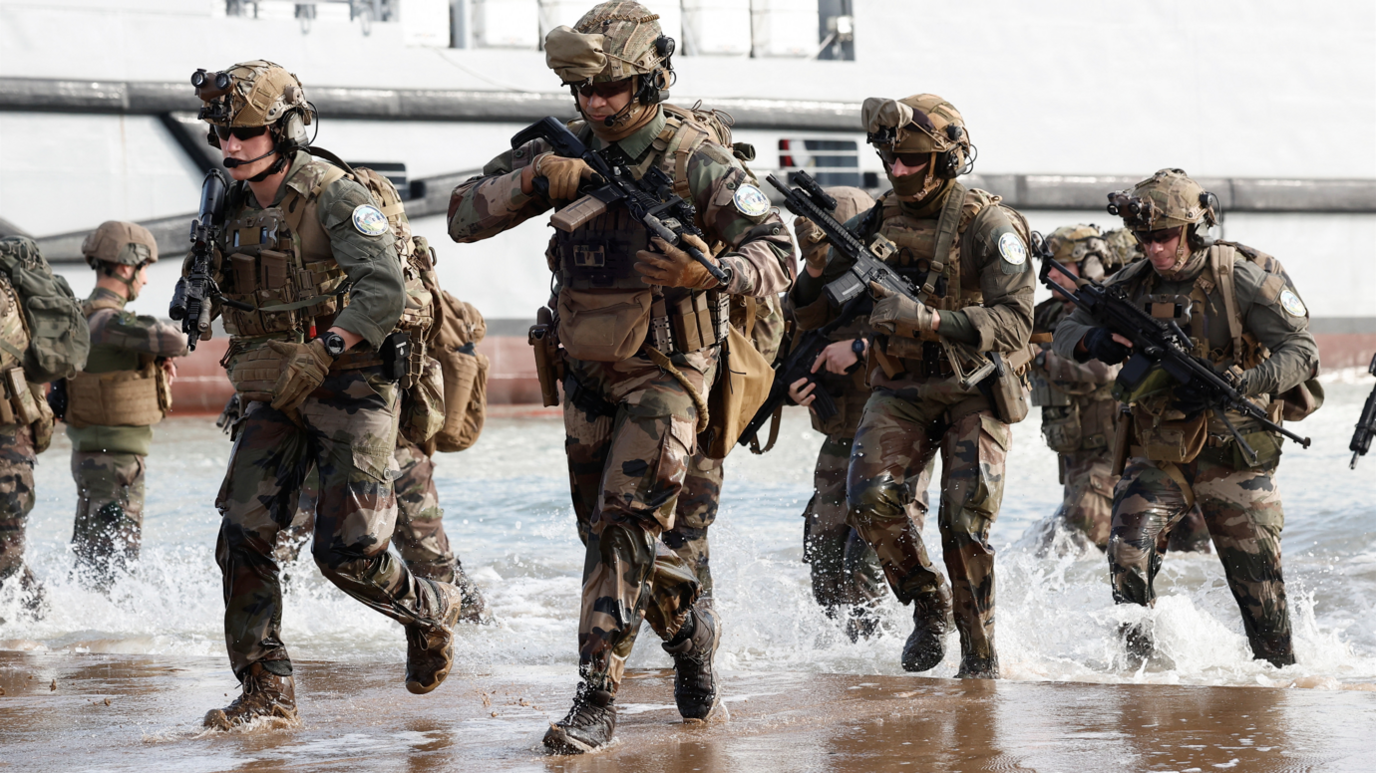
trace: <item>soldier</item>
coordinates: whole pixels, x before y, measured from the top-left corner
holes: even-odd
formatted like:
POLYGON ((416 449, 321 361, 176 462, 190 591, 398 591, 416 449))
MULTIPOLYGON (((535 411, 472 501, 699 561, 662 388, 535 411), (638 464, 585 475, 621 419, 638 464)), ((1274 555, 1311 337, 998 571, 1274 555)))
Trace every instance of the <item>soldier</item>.
MULTIPOLYGON (((1173 529, 1193 504, 1199 505, 1239 607, 1254 656, 1280 667, 1294 662, 1281 561, 1282 506, 1274 475, 1280 453, 1280 437, 1235 412, 1227 416, 1258 456, 1249 460, 1203 394, 1180 385, 1158 368, 1123 396, 1132 408, 1130 459, 1115 489, 1108 555, 1115 603, 1153 604, 1153 581, 1161 563, 1160 535, 1173 529)), ((1178 169, 1162 169, 1128 191, 1113 193, 1114 208, 1141 243, 1147 259, 1125 268, 1109 280, 1156 317, 1174 320, 1189 334, 1196 351, 1276 420, 1291 410, 1287 398, 1318 370, 1318 351, 1308 328, 1307 310, 1274 259, 1245 246, 1211 239, 1208 229, 1218 222, 1217 199, 1178 169)), ((1060 357, 1082 363, 1093 358, 1110 365, 1122 362, 1130 352, 1130 340, 1097 325, 1084 311, 1076 310, 1056 330, 1053 349, 1060 357)), ((1149 631, 1139 624, 1123 628, 1130 655, 1143 659, 1153 650, 1149 631)))
MULTIPOLYGON (((839 413, 825 422, 810 410, 812 428, 825 436, 814 470, 814 492, 804 511, 803 561, 809 564, 813 597, 830 618, 843 617, 846 633, 853 641, 872 635, 878 624, 875 606, 884 593, 884 579, 875 552, 849 523, 845 484, 854 436, 870 392, 864 363, 873 329, 863 317, 830 333, 831 343, 820 353, 811 368, 817 375, 816 385, 803 378, 790 385, 790 398, 799 405, 812 406, 819 387, 832 396, 839 413)), ((805 218, 794 219, 805 262, 819 268, 825 266, 830 245, 820 229, 805 218)), ((876 200, 859 188, 838 186, 826 190, 838 203, 832 216, 842 223, 872 208, 876 200)), ((926 513, 931 464, 909 482, 913 494, 905 509, 920 533, 926 513)))
MULTIPOLYGON (((1037 305, 1034 311, 1033 334, 1044 337, 1031 371, 1033 404, 1042 407, 1041 433, 1048 446, 1059 455, 1059 479, 1063 486, 1063 503, 1051 519, 1040 527, 1041 551, 1048 549, 1061 529, 1104 551, 1109 539, 1113 487, 1117 480, 1109 452, 1113 442, 1114 420, 1120 404, 1112 397, 1112 386, 1120 367, 1093 360, 1082 363, 1061 358, 1051 350, 1050 337, 1058 325, 1075 307, 1066 297, 1053 291, 1053 297, 1037 305)), ((1115 250, 1095 225, 1079 225, 1057 228, 1046 241, 1054 259, 1075 275, 1099 281, 1123 265, 1119 255, 1129 254, 1135 260, 1141 253, 1122 248, 1121 235, 1113 237, 1121 245, 1115 250)), ((1208 550, 1208 534, 1200 513, 1194 508, 1170 535, 1169 550, 1208 550)), ((1121 228, 1116 234, 1131 234, 1121 228)))
POLYGON ((404 624, 408 646, 406 686, 412 693, 429 693, 445 679, 452 665, 452 628, 460 613, 460 592, 451 584, 418 578, 386 551, 396 517, 393 456, 398 419, 398 327, 406 297, 401 260, 387 220, 370 194, 340 162, 312 157, 306 127, 316 119, 296 77, 274 63, 258 60, 198 78, 202 113, 235 181, 226 194, 225 221, 216 267, 223 298, 216 308, 232 338, 226 359, 229 376, 245 406, 217 504, 223 517, 216 555, 224 577, 226 638, 232 667, 242 684, 242 695, 227 707, 208 712, 205 725, 220 730, 259 718, 293 720, 296 715, 291 659, 280 637, 281 593, 278 566, 272 556, 278 532, 290 524, 305 476, 313 465, 321 471, 312 553, 322 574, 360 602, 404 624))
MULTIPOLYGON (((667 97, 674 41, 661 33, 658 17, 636 2, 615 0, 595 6, 573 28, 559 27, 546 36, 547 62, 574 94, 582 119, 570 130, 638 177, 653 164, 672 178, 678 194, 696 206, 697 223, 713 246, 689 235, 686 240, 728 274, 724 285, 681 249, 654 237, 618 203, 573 231, 556 230, 546 257, 557 278, 558 336, 564 348, 566 442, 574 507, 586 551, 579 633, 580 684, 570 712, 545 735, 545 746, 556 753, 577 753, 606 745, 614 734, 616 692, 642 618, 649 622, 675 660, 675 700, 684 718, 707 719, 720 702, 712 662, 719 640, 719 621, 711 607, 693 607, 700 590, 692 571, 673 553, 655 546, 664 530, 673 527, 675 508, 695 449, 704 396, 713 384, 726 325, 720 314, 728 295, 763 298, 788 288, 794 253, 787 231, 745 168, 689 111, 660 103, 667 97), (670 352, 656 348, 646 331, 676 330, 670 352)), ((478 177, 456 188, 449 209, 450 236, 460 242, 477 241, 513 227, 554 207, 563 211, 592 173, 583 160, 556 156, 541 139, 498 155, 478 177)))
MULTIPOLYGON (((971 171, 974 151, 962 117, 948 101, 923 93, 900 100, 869 98, 863 105, 863 119, 893 187, 874 208, 850 222, 862 235, 882 234, 898 247, 890 263, 922 291, 925 305, 896 295, 877 299, 868 321, 880 334, 869 351, 871 392, 853 442, 846 486, 851 523, 875 549, 897 599, 914 607, 914 630, 905 645, 901 663, 907 671, 926 671, 941 663, 951 595, 941 574, 933 567, 908 508, 915 495, 913 483, 940 449, 942 456, 941 502, 938 515, 944 558, 954 590, 955 620, 962 647, 959 677, 996 678, 999 672, 994 640, 994 552, 988 537, 1003 494, 1003 468, 1011 441, 1009 422, 1022 418, 996 412, 995 400, 1009 406, 1021 396, 1019 383, 962 386, 955 366, 970 360, 955 350, 1009 354, 1026 350, 1031 326, 1033 275, 1027 268, 1027 226, 1022 216, 985 191, 964 188, 955 178, 971 171)), ((810 262, 791 292, 802 328, 818 327, 835 314, 821 290, 850 267, 834 249, 825 263, 810 262)))
MULTIPOLYGON (((29 615, 40 616, 44 605, 43 587, 24 560, 26 521, 35 504, 34 469, 37 455, 48 448, 55 423, 41 383, 26 384, 35 361, 29 348, 32 340, 25 296, 21 296, 17 288, 28 283, 30 292, 38 286, 30 280, 36 277, 54 290, 59 283, 66 294, 65 303, 76 305, 64 280, 54 278, 36 243, 26 236, 11 236, 0 239, 0 379, 4 380, 0 400, 0 588, 17 581, 22 606, 29 615)), ((68 347, 69 361, 79 367, 85 360, 89 339, 84 325, 72 332, 68 347)), ((48 330, 46 335, 53 336, 66 331, 48 330)), ((70 374, 74 368, 68 368, 56 378, 70 374)), ((50 303, 49 308, 58 309, 57 303, 50 303)))
POLYGON ((95 287, 81 308, 89 323, 92 348, 84 369, 67 380, 66 432, 72 443, 72 474, 77 486, 78 499, 72 542, 80 577, 94 587, 107 588, 116 569, 127 569, 139 556, 143 516, 145 461, 152 443, 152 425, 161 421, 170 407, 170 386, 176 375, 175 358, 187 355, 187 337, 171 324, 124 310, 147 283, 147 267, 158 260, 158 248, 150 231, 134 223, 107 221, 90 234, 82 245, 83 255, 97 275, 95 287))

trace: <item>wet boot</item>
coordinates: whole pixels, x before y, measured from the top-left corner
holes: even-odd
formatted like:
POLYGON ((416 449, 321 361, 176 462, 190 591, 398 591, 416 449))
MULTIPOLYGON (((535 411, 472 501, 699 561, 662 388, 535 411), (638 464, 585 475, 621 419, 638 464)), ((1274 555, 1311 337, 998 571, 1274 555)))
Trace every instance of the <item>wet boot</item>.
POLYGON ((1290 636, 1286 635, 1277 637, 1258 637, 1249 642, 1255 659, 1266 660, 1276 667, 1281 668, 1296 663, 1290 636))
POLYGON ((462 610, 461 594, 458 588, 451 584, 426 580, 421 581, 431 583, 439 605, 439 611, 433 623, 415 624, 406 626, 406 636, 408 644, 406 682, 406 687, 412 694, 425 694, 434 690, 443 682, 452 668, 454 648, 453 629, 459 618, 462 610))
POLYGON ((290 673, 290 663, 285 661, 257 662, 251 664, 242 679, 242 694, 224 709, 213 709, 206 714, 203 721, 204 727, 215 730, 225 731, 263 719, 282 724, 293 723, 297 720, 297 711, 294 697, 294 680, 290 673), (270 672, 268 668, 287 671, 286 675, 270 672))
POLYGON ((616 712, 613 693, 607 690, 591 688, 588 681, 581 681, 579 685, 571 708, 563 720, 550 726, 542 741, 546 749, 555 754, 579 754, 595 750, 609 744, 613 738, 616 721, 616 712))
POLYGON ((713 659, 720 642, 720 621, 712 607, 698 606, 693 608, 684 626, 674 638, 661 646, 674 658, 676 676, 674 692, 676 703, 682 717, 688 720, 707 720, 721 707, 713 659))
POLYGON ((999 668, 997 656, 983 657, 971 655, 965 655, 962 659, 956 678, 965 679, 999 679, 999 668))
POLYGON ((902 667, 908 672, 920 672, 929 670, 940 664, 944 657, 943 635, 949 630, 948 618, 950 611, 949 591, 943 586, 936 590, 919 594, 912 599, 914 630, 907 640, 902 653, 902 667))
POLYGON ((1119 626, 1118 633, 1123 642, 1128 658, 1128 665, 1135 670, 1151 658, 1154 652, 1154 643, 1150 632, 1144 623, 1124 623, 1119 626))
POLYGON ((460 616, 460 622, 482 625, 486 625, 492 623, 493 615, 488 609, 484 598, 477 585, 464 571, 460 563, 455 560, 453 584, 457 586, 461 592, 463 611, 460 616))

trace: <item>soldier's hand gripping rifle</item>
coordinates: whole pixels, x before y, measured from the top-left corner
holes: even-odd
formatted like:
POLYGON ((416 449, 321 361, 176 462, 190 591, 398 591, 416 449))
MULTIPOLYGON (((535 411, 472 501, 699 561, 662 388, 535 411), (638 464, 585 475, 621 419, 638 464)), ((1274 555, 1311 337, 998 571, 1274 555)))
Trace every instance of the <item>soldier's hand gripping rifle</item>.
MULTIPOLYGON (((724 286, 729 280, 727 273, 684 239, 683 234, 692 234, 708 242, 705 235, 695 224, 695 206, 673 192, 673 181, 658 166, 652 166, 637 181, 627 167, 610 163, 602 153, 587 147, 558 119, 548 116, 518 132, 510 141, 513 149, 538 138, 548 143, 557 156, 582 159, 600 178, 579 191, 586 194, 572 204, 561 209, 551 221, 555 227, 570 233, 618 202, 623 202, 636 220, 644 224, 649 231, 671 245, 683 250, 724 286)), ((543 194, 548 195, 548 180, 538 177, 533 180, 534 187, 543 194)))
POLYGON ((226 186, 223 174, 216 168, 206 174, 203 184, 197 219, 193 221, 190 236, 192 247, 192 262, 188 274, 177 281, 169 310, 170 319, 182 322, 182 330, 188 337, 189 349, 194 350, 211 324, 211 301, 219 301, 235 308, 251 311, 253 307, 248 304, 223 298, 212 274, 214 247, 223 223, 223 208, 226 186))
MULTIPOLYGON (((1376 434, 1376 387, 1373 387, 1372 393, 1367 397, 1349 447, 1353 454, 1349 469, 1355 469, 1359 456, 1365 456, 1370 449, 1373 438, 1376 434)), ((1376 375, 1376 355, 1374 355, 1368 369, 1372 375, 1376 375)))
POLYGON ((1254 420, 1264 428, 1282 434, 1308 449, 1312 440, 1300 436, 1270 421, 1265 411, 1249 401, 1207 362, 1193 354, 1190 339, 1175 321, 1155 318, 1130 299, 1120 285, 1105 285, 1091 279, 1077 277, 1054 259, 1040 234, 1034 234, 1033 249, 1041 258, 1040 281, 1087 313, 1097 323, 1132 342, 1131 355, 1119 373, 1116 381, 1129 390, 1142 383, 1154 365, 1158 365, 1181 385, 1187 385, 1206 398, 1210 408, 1224 423, 1250 461, 1256 461, 1257 453, 1244 439, 1226 415, 1227 410, 1236 411, 1254 420), (1064 284, 1051 278, 1052 269, 1061 274, 1070 283, 1064 284))
MULTIPOLYGON (((800 187, 794 188, 770 174, 766 180, 783 194, 786 207, 796 215, 808 218, 821 229, 834 249, 854 262, 846 273, 826 285, 823 291, 833 308, 843 308, 871 290, 871 284, 925 305, 925 297, 905 278, 892 269, 885 260, 897 251, 897 246, 880 234, 873 235, 866 241, 839 222, 831 214, 838 203, 804 170, 793 173, 792 178, 800 187)), ((999 356, 986 356, 963 344, 955 344, 942 337, 940 343, 963 388, 968 389, 979 384, 1001 367, 999 356)))

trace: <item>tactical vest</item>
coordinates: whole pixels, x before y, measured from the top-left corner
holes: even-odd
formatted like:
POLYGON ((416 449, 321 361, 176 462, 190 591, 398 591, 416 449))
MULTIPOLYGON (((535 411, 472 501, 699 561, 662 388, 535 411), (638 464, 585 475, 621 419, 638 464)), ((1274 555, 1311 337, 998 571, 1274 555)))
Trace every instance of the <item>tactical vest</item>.
MULTIPOLYGON (((646 341, 665 354, 693 352, 724 340, 729 326, 729 297, 716 291, 648 287, 634 270, 636 252, 650 249, 649 233, 620 203, 571 232, 555 229, 546 257, 558 281, 559 338, 565 349, 576 359, 614 362, 632 357, 646 341)), ((673 178, 675 194, 690 200, 687 167, 692 154, 713 136, 709 129, 695 121, 691 112, 664 105, 665 125, 642 160, 630 170, 637 180, 656 163, 673 178)), ((583 126, 576 131, 585 142, 590 140, 591 130, 583 126)), ((712 245, 714 255, 725 245, 712 245)))
MULTIPOLYGON (((278 205, 259 210, 240 211, 240 216, 227 222, 223 230, 221 291, 229 298, 254 305, 254 311, 243 311, 226 306, 222 309, 226 330, 236 339, 227 357, 253 347, 256 340, 281 339, 308 340, 331 326, 340 309, 348 304, 347 276, 334 257, 329 239, 317 216, 318 199, 329 186, 346 176, 367 188, 393 231, 396 255, 402 266, 407 302, 395 329, 411 333, 412 346, 407 375, 400 384, 407 389, 423 369, 426 332, 434 322, 433 296, 421 280, 422 272, 432 269, 432 254, 423 238, 413 237, 401 198, 390 181, 369 168, 346 169, 319 159, 311 159, 308 166, 286 182, 287 191, 278 205)), ((343 370, 378 365, 381 360, 375 351, 363 346, 336 359, 330 370, 343 370)), ((231 211, 249 194, 246 184, 231 191, 231 211)))
MULTIPOLYGON (((78 372, 68 379, 68 409, 64 420, 75 429, 91 426, 148 426, 160 422, 171 407, 170 386, 162 369, 151 355, 132 353, 138 360, 138 368, 96 373, 78 372)), ((108 309, 123 311, 123 305, 113 299, 104 298, 83 302, 82 312, 89 319, 97 312, 108 309)))
MULTIPOLYGON (((881 220, 877 231, 899 248, 888 259, 889 264, 916 287, 927 291, 926 303, 931 309, 954 311, 981 304, 983 299, 978 272, 962 271, 961 237, 982 212, 1001 201, 1001 197, 976 189, 967 189, 954 182, 937 218, 916 218, 906 212, 898 198, 889 192, 876 205, 881 220)), ((937 343, 941 339, 935 331, 923 331, 917 340, 899 336, 882 336, 885 354, 905 361, 907 372, 924 375, 944 375, 949 372, 949 364, 937 343)))
MULTIPOLYGON (((1268 272, 1261 294, 1279 294, 1288 284, 1278 261, 1254 250, 1247 254, 1231 243, 1222 242, 1212 245, 1206 254, 1205 265, 1193 282, 1187 295, 1168 295, 1156 292, 1164 280, 1145 262, 1124 269, 1138 272, 1129 278, 1124 291, 1154 317, 1174 321, 1189 335, 1195 355, 1211 363, 1221 373, 1235 366, 1245 371, 1270 358, 1270 351, 1244 329, 1233 280, 1233 268, 1239 256, 1257 263, 1268 272), (1270 259, 1272 268, 1255 258, 1270 259)), ((1255 463, 1245 462, 1225 424, 1209 411, 1187 420, 1173 405, 1172 380, 1162 372, 1158 377, 1149 376, 1135 394, 1118 396, 1132 403, 1134 437, 1136 441, 1133 454, 1164 462, 1189 462, 1207 450, 1211 456, 1237 467, 1264 466, 1275 461, 1281 453, 1278 438, 1236 413, 1229 417, 1259 456, 1255 463)), ((1269 413, 1271 420, 1280 423, 1285 403, 1271 395, 1249 398, 1269 413)))

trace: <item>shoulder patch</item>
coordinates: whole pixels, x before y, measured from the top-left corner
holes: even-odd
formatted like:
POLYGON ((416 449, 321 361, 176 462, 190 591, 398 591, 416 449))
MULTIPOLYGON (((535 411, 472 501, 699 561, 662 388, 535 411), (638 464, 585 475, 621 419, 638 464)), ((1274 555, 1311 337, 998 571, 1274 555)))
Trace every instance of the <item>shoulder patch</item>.
POLYGON ((380 210, 372 204, 361 204, 354 208, 352 215, 352 221, 355 228, 361 233, 367 236, 380 236, 388 231, 388 223, 386 218, 380 210))
POLYGON ((733 197, 733 203, 737 210, 747 217, 754 218, 762 217, 770 211, 771 204, 767 196, 757 187, 748 183, 742 183, 737 188, 733 197))
POLYGON ((1016 233, 1010 231, 1004 233, 1000 236, 997 244, 1000 256, 1011 265, 1019 266, 1026 262, 1027 258, 1026 247, 1016 233))
POLYGON ((1298 296, 1289 289, 1285 289, 1280 294, 1279 298, 1280 304, 1285 311, 1292 316, 1300 317, 1307 315, 1307 310, 1305 306, 1298 296))

